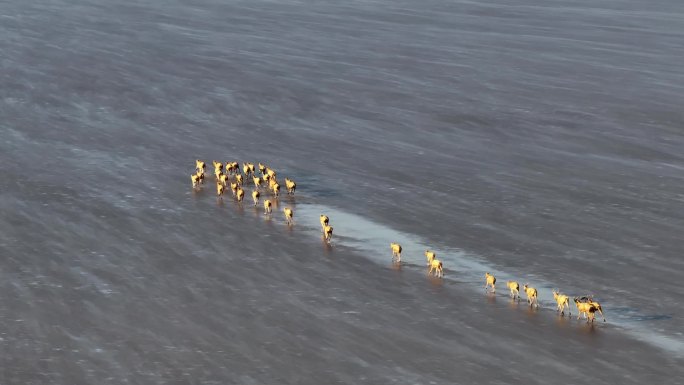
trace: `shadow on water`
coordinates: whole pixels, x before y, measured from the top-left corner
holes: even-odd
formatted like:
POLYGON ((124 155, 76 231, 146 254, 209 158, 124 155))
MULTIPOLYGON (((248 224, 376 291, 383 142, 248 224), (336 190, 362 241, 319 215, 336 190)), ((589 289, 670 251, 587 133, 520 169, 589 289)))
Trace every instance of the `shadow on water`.
POLYGON ((325 240, 325 238, 322 234, 321 236, 321 242, 325 253, 328 254, 332 253, 333 249, 332 243, 325 240))
POLYGON ((560 327, 564 328, 569 326, 570 325, 570 321, 568 320, 571 318, 566 315, 565 316, 561 316, 559 313, 556 317, 555 324, 559 327, 560 327))
POLYGON ((519 309, 520 301, 519 299, 514 299, 509 297, 508 306, 509 308, 513 310, 517 310, 519 309))
POLYGON ((252 210, 254 214, 254 216, 258 218, 259 217, 263 214, 263 210, 258 206, 252 206, 252 210))
POLYGON ((581 320, 581 324, 580 330, 585 334, 589 335, 593 335, 597 333, 596 321, 594 322, 588 322, 585 320, 581 320))
POLYGON ((437 277, 433 275, 427 275, 428 282, 430 283, 433 288, 442 290, 444 284, 444 280, 441 278, 437 277))
POLYGON ((240 202, 236 202, 236 212, 239 216, 243 216, 245 215, 245 211, 242 203, 240 202))
POLYGON ((272 229, 274 226, 274 221, 272 217, 272 214, 263 214, 263 219, 269 229, 272 229))
POLYGON ((200 186, 199 188, 193 188, 191 191, 191 193, 194 199, 199 199, 199 198, 204 196, 203 190, 200 186))
POLYGON ((533 306, 531 306, 526 303, 525 304, 525 312, 528 317, 533 318, 534 316, 534 318, 538 317, 538 316, 540 312, 540 308, 537 308, 533 306))

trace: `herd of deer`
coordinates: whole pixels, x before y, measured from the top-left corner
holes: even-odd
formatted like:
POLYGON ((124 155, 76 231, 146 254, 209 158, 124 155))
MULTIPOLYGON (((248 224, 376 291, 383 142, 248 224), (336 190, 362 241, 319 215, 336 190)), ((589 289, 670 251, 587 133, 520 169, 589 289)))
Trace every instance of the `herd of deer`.
MULTIPOLYGON (((267 184, 268 188, 274 199, 278 199, 280 192, 280 186, 278 182, 276 172, 271 168, 258 162, 258 170, 261 175, 257 175, 255 164, 244 162, 241 175, 239 162, 226 162, 225 168, 223 162, 212 161, 218 198, 222 200, 225 189, 229 184, 235 198, 241 203, 244 198, 244 178, 252 178, 254 186, 251 194, 255 208, 259 204, 262 187, 267 184)), ((204 183, 206 167, 206 163, 200 160, 196 160, 195 172, 190 175, 193 188, 197 188, 204 183)), ((321 215, 321 223, 325 240, 329 242, 332 237, 333 228, 329 224, 328 216, 321 215)), ((294 195, 296 190, 296 182, 288 178, 284 178, 287 195, 294 195)), ((283 211, 286 223, 292 226, 294 213, 291 207, 285 207, 283 211)), ((263 200, 264 214, 271 215, 273 202, 269 199, 263 200)))
MULTIPOLYGON (((593 322, 595 317, 595 313, 599 312, 603 318, 604 322, 606 321, 600 303, 594 301, 592 297, 588 296, 582 297, 575 297, 574 301, 578 310, 578 320, 582 315, 586 316, 587 322, 593 322)), ((441 261, 437 259, 435 251, 425 250, 424 254, 427 260, 427 264, 429 268, 428 275, 433 274, 441 278, 443 275, 443 265, 441 261)), ((557 304, 557 310, 563 317, 566 308, 570 317, 569 296, 562 294, 557 290, 551 291, 557 304)), ((527 283, 523 285, 523 289, 526 295, 528 304, 531 306, 539 307, 538 300, 538 293, 536 288, 530 287, 527 283)), ((507 281, 507 286, 510 291, 510 296, 515 300, 520 298, 520 286, 518 282, 514 281, 507 281)), ((401 258, 402 246, 397 243, 390 243, 393 261, 400 262, 401 258)), ((485 274, 485 290, 491 289, 495 292, 496 277, 487 271, 485 274)))
MULTIPOLYGON (((244 178, 252 178, 254 189, 251 194, 255 208, 259 204, 261 193, 260 189, 266 184, 268 185, 268 190, 276 200, 280 193, 280 187, 274 170, 260 163, 258 165, 258 169, 261 174, 259 177, 256 173, 256 169, 253 163, 243 163, 242 171, 244 176, 240 173, 240 167, 238 162, 226 162, 225 167, 222 162, 213 161, 217 195, 219 199, 222 199, 226 187, 230 186, 234 197, 241 203, 244 198, 245 192, 243 188, 244 184, 244 178)), ((193 188, 198 188, 205 180, 206 163, 200 160, 196 160, 195 172, 191 174, 191 180, 193 188)), ((285 178, 285 185, 288 195, 294 195, 296 188, 296 183, 289 178, 285 178)), ((287 207, 283 209, 287 225, 293 224, 293 210, 287 207)), ((268 199, 263 200, 264 213, 270 215, 272 212, 272 201, 268 199)), ((329 234, 332 235, 332 227, 329 234)))
MULTIPOLYGON (((238 162, 226 162, 225 167, 222 162, 213 161, 216 189, 218 198, 222 199, 225 189, 229 185, 237 202, 242 202, 245 193, 243 189, 244 179, 238 162)), ((266 184, 274 199, 279 197, 280 187, 274 170, 264 164, 258 163, 259 176, 253 163, 243 163, 242 172, 246 178, 252 178, 254 188, 251 195, 255 207, 258 206, 261 195, 260 189, 266 184)), ((583 314, 589 322, 594 322, 595 315, 598 311, 606 322, 601 305, 589 296, 573 298, 578 311, 578 320, 583 314)), ((437 259, 435 251, 425 250, 424 254, 427 260, 428 275, 434 275, 439 278, 443 278, 443 263, 437 259)), ((191 176, 192 188, 197 188, 204 183, 206 166, 204 161, 196 160, 195 172, 191 176)), ((566 310, 570 316, 569 296, 562 294, 557 290, 552 290, 553 296, 557 304, 557 311, 563 316, 566 310)), ((333 231, 329 217, 325 215, 320 215, 320 222, 325 242, 331 242, 333 231)), ((526 282, 523 287, 529 306, 539 307, 537 298, 538 294, 537 289, 529 286, 526 282)), ((507 281, 507 286, 514 301, 520 299, 520 284, 515 281, 507 281)), ((401 263, 402 246, 394 242, 390 244, 393 262, 401 263)), ((496 277, 487 272, 485 276, 485 291, 491 287, 492 292, 495 292, 496 277)), ((294 212, 290 207, 285 207, 283 211, 287 226, 292 225, 294 212)), ((296 188, 296 183, 292 180, 285 177, 285 184, 288 195, 294 195, 296 188)), ((272 202, 268 199, 263 200, 264 214, 268 215, 272 214, 272 202)))

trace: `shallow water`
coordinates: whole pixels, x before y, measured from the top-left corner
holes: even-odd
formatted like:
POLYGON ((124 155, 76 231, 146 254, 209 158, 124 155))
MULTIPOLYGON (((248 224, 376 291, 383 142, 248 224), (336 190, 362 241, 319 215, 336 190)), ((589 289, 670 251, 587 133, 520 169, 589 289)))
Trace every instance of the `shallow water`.
POLYGON ((195 383, 199 384, 578 383, 590 372, 595 383, 682 383, 682 228, 684 224, 684 138, 683 5, 674 1, 493 1, 230 1, 198 0, 187 2, 73 0, 0 3, 0 212, 0 384, 195 383), (238 206, 229 195, 218 201, 210 184, 193 193, 188 179, 196 158, 264 162, 298 182, 297 197, 281 197, 271 218, 247 201, 238 206), (554 315, 550 294, 552 287, 572 295, 592 294, 602 302, 608 322, 591 324, 554 315), (542 309, 532 310, 507 298, 501 284, 496 295, 483 293, 484 271, 495 273, 500 283, 512 278, 540 289, 542 309), (426 278, 422 251, 429 246, 445 262, 445 280, 426 278), (317 216, 326 211, 336 231, 331 246, 322 241, 317 216), (403 265, 391 265, 389 245, 394 240, 404 245, 403 265), (284 204, 295 207, 295 225, 288 228, 281 217, 284 204))
MULTIPOLYGON (((524 285, 524 281, 508 272, 499 271, 487 265, 483 259, 475 255, 467 254, 461 250, 442 245, 437 249, 414 235, 403 233, 370 221, 362 217, 332 208, 313 204, 300 204, 295 206, 299 217, 305 220, 298 220, 299 225, 303 224, 315 234, 321 226, 314 220, 321 212, 334 219, 335 226, 343 235, 335 240, 360 252, 374 262, 384 266, 390 265, 391 253, 387 252, 391 241, 401 241, 402 253, 400 268, 409 267, 418 271, 425 270, 425 260, 422 253, 425 249, 437 252, 437 257, 446 265, 444 279, 477 290, 483 290, 484 272, 488 272, 496 277, 500 289, 497 294, 488 291, 487 296, 507 297, 510 295, 504 283, 509 280, 517 281, 524 285)), ((670 315, 651 315, 640 313, 639 309, 629 307, 629 302, 621 305, 622 298, 605 298, 611 305, 610 324, 625 328, 628 333, 645 342, 667 350, 679 357, 684 357, 684 341, 680 334, 670 335, 658 333, 655 329, 658 324, 644 325, 644 321, 659 321, 671 319, 670 315)), ((541 281, 538 277, 531 286, 538 288, 538 300, 541 307, 556 314, 556 303, 551 292, 558 289, 553 283, 541 281)), ((579 288, 564 288, 571 297, 584 295, 579 288)), ((577 314, 575 308, 571 308, 571 312, 577 314)), ((601 315, 596 314, 598 321, 601 315)))

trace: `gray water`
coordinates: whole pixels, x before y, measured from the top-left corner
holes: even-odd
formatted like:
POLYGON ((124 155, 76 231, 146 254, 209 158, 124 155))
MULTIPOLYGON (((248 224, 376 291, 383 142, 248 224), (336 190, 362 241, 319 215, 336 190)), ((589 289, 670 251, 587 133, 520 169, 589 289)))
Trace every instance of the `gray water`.
POLYGON ((6 1, 0 4, 0 343, 0 384, 413 384, 684 383, 683 289, 684 147, 684 3, 673 1, 357 1, 146 1, 56 0, 52 1, 6 1), (264 162, 299 183, 296 197, 281 196, 271 218, 247 202, 217 199, 211 182, 193 193, 189 178, 196 159, 264 162), (608 321, 591 324, 556 315, 549 294, 553 287, 573 295, 593 294, 602 303, 608 321), (538 287, 543 305, 538 311, 508 299, 504 283, 509 278, 538 287), (424 247, 434 248, 446 266, 444 280, 425 277, 424 247), (324 210, 336 230, 331 245, 322 241, 317 219, 324 210), (484 293, 484 269, 498 275, 497 294, 484 293), (403 243, 403 265, 392 265, 389 242, 403 243), (282 207, 295 207, 295 226, 284 225, 282 207))

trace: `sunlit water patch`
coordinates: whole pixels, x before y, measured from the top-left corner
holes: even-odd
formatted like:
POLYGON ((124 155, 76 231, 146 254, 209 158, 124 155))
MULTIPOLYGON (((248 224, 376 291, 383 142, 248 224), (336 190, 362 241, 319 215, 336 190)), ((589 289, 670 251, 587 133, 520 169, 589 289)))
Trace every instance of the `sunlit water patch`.
MULTIPOLYGON (((334 230, 332 245, 338 243, 357 250, 373 262, 385 266, 391 266, 391 251, 389 245, 392 241, 402 245, 402 267, 413 269, 427 271, 426 260, 423 253, 427 249, 435 251, 438 259, 444 263, 444 279, 446 283, 461 284, 474 290, 484 291, 484 273, 489 272, 497 277, 497 296, 506 297, 510 294, 504 283, 509 280, 518 281, 521 286, 527 282, 538 289, 539 301, 542 311, 555 311, 556 305, 551 291, 557 287, 552 283, 530 274, 516 276, 498 269, 478 256, 448 245, 430 245, 424 240, 412 234, 398 231, 355 214, 348 213, 335 208, 316 204, 300 203, 295 205, 296 211, 296 225, 299 230, 304 229, 321 238, 320 214, 328 215, 334 230)), ((652 315, 642 314, 633 307, 618 305, 614 309, 602 299, 602 304, 608 323, 600 323, 600 327, 618 326, 637 339, 667 350, 679 356, 684 356, 684 338, 662 334, 646 325, 643 321, 656 321, 670 319, 670 315, 652 315)), ((577 308, 571 303, 571 310, 575 318, 577 308)), ((578 294, 582 291, 577 288, 571 288, 578 294)), ((602 318, 597 313, 596 320, 600 322, 602 318)), ((526 304, 524 298, 520 304, 526 304)))

